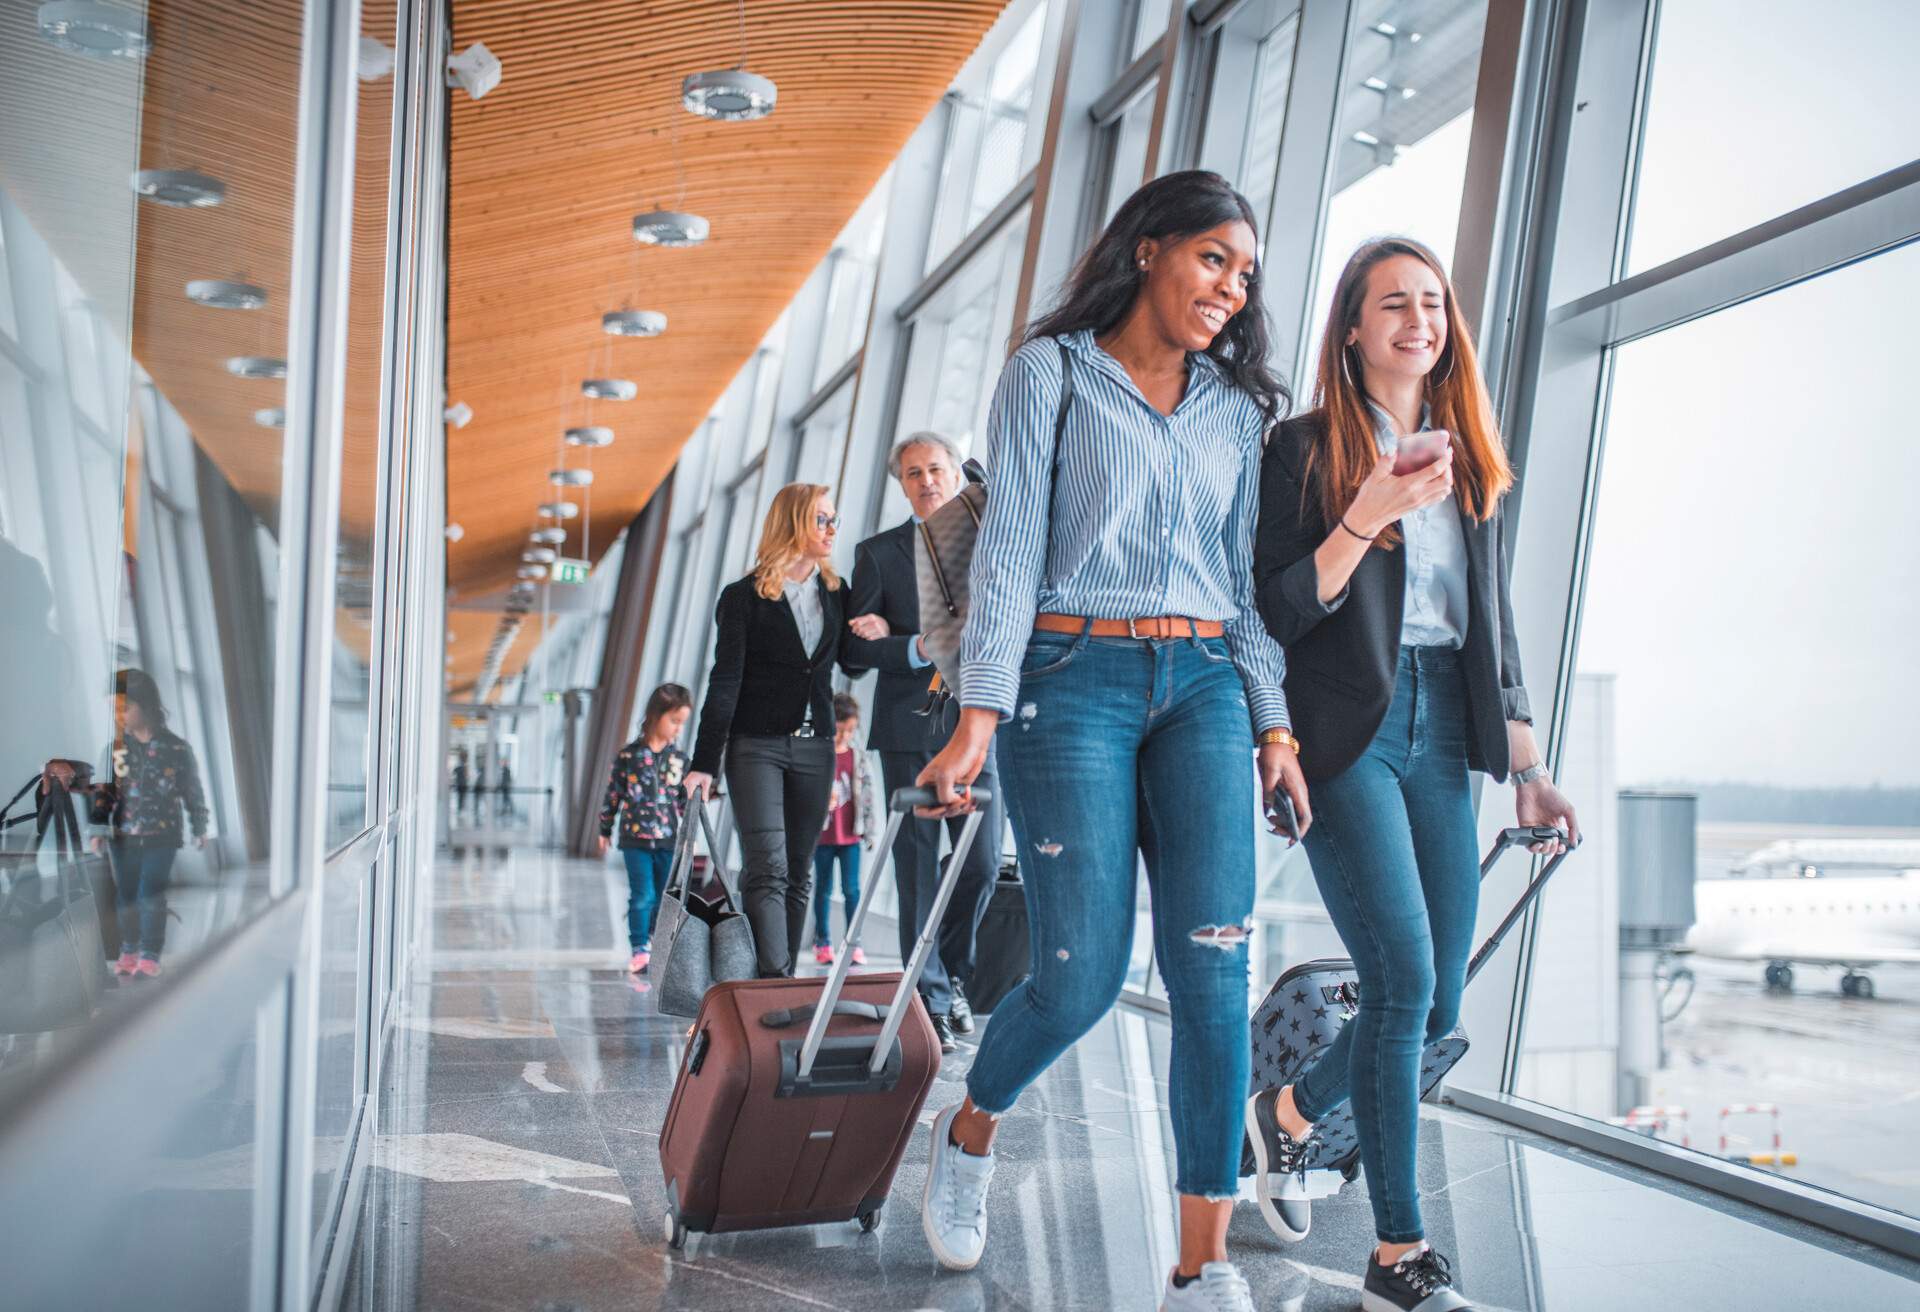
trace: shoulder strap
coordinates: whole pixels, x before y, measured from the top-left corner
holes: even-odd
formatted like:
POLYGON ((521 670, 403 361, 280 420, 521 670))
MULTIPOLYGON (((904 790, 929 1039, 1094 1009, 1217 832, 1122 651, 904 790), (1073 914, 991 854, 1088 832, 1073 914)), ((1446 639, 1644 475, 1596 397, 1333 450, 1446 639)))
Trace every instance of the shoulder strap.
POLYGON ((1061 358, 1062 372, 1061 397, 1054 430, 1054 457, 1056 469, 1059 459, 1059 447, 1064 428, 1074 396, 1074 374, 1071 353, 1063 340, 1056 339, 1056 344, 1061 358))

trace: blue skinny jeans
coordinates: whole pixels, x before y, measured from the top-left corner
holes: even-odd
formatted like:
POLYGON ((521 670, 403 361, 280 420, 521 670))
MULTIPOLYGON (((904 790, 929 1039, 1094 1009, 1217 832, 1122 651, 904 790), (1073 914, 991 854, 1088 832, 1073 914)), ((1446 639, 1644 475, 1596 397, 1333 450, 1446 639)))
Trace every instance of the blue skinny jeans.
POLYGON ((831 911, 834 867, 837 860, 840 870, 844 920, 850 923, 860 898, 861 843, 857 842, 849 844, 820 844, 814 852, 814 908, 815 946, 831 945, 831 911))
POLYGON ((1152 641, 1036 633, 1026 650, 1015 716, 996 735, 997 761, 1026 883, 1034 972, 999 1004, 985 1028, 967 1086, 975 1107, 994 1116, 1010 1110, 1023 1090, 1108 1013, 1126 978, 1134 931, 1137 870, 1144 855, 1152 902, 1155 952, 1171 1009, 1170 1100, 1179 1193, 1217 1200, 1236 1194, 1244 1092, 1249 1074, 1247 929, 1255 892, 1253 740, 1244 686, 1222 639, 1152 641))
POLYGON ((1294 1088, 1295 1108, 1307 1120, 1317 1120, 1350 1098, 1378 1236, 1383 1243, 1409 1243, 1425 1237, 1416 1186, 1419 1080, 1424 1045, 1452 1031, 1458 1016, 1478 905, 1478 843, 1467 761, 1470 715, 1459 653, 1448 647, 1401 648, 1391 707, 1365 754, 1345 772, 1312 786, 1313 823, 1304 840, 1323 901, 1355 965, 1359 989, 1358 1012, 1294 1088))
POLYGON ((621 853, 628 877, 629 893, 627 924, 631 951, 638 952, 649 949, 663 891, 672 868, 674 852, 671 846, 652 848, 622 848, 621 853))

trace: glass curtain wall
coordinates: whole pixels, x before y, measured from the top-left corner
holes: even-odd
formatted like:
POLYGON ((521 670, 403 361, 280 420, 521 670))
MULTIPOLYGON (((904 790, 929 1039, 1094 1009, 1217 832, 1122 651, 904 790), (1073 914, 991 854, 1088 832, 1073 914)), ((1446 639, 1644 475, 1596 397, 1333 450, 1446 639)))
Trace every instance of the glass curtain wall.
POLYGON ((1920 210, 1861 185, 1889 169, 1920 169, 1914 107, 1892 89, 1894 51, 1920 37, 1910 6, 1862 5, 1841 24, 1819 6, 1788 5, 1758 30, 1723 4, 1671 0, 1591 49, 1649 54, 1581 68, 1588 86, 1644 85, 1643 107, 1622 124, 1612 154, 1576 130, 1562 150, 1568 180, 1556 240, 1573 252, 1554 267, 1533 431, 1515 577, 1566 542, 1566 525, 1583 524, 1569 577, 1540 579, 1542 598, 1577 618, 1560 644, 1571 678, 1559 691, 1560 766, 1591 833, 1581 879, 1549 890, 1525 948, 1530 967, 1507 1083, 1518 1095, 1729 1164, 1910 1217, 1920 1217, 1920 1165, 1901 1098, 1916 1074, 1902 1042, 1920 987, 1920 775, 1903 745, 1920 723, 1905 692, 1920 624, 1920 566, 1904 532, 1903 495, 1920 469, 1904 430, 1900 294, 1920 277, 1920 210), (1790 67, 1796 94, 1776 94, 1790 67))
POLYGON ((77 33, 57 6, 4 4, 0 12, 0 472, 0 802, 0 919, 0 1208, 9 1224, 8 1304, 94 1307, 125 1296, 124 1272, 140 1270, 140 1297, 158 1306, 307 1306, 316 1296, 380 1065, 379 1030, 411 936, 408 891, 421 840, 415 813, 433 737, 403 726, 437 700, 439 634, 438 417, 437 344, 394 325, 439 322, 439 137, 443 11, 407 0, 252 4, 241 43, 188 5, 153 0, 104 7, 77 33))

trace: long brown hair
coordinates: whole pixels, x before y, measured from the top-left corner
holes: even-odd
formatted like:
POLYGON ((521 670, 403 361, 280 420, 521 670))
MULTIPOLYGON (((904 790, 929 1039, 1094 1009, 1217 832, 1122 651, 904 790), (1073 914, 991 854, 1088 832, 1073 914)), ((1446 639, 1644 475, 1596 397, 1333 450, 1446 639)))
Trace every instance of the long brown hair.
MULTIPOLYGON (((776 495, 766 515, 753 569, 758 595, 770 601, 781 598, 787 570, 805 555, 803 545, 814 526, 813 519, 819 498, 832 492, 826 485, 796 483, 783 486, 776 495)), ((838 590, 840 581, 829 560, 822 560, 818 568, 829 590, 838 590)))
MULTIPOLYGON (((1436 255, 1423 244, 1405 237, 1386 237, 1363 244, 1350 258, 1337 282, 1317 364, 1314 405, 1327 415, 1327 438, 1306 452, 1304 494, 1318 497, 1325 522, 1330 526, 1340 519, 1379 459, 1374 423, 1362 385, 1358 350, 1347 345, 1347 336, 1359 323, 1371 270, 1389 258, 1408 255, 1425 263, 1441 284, 1447 329, 1446 347, 1427 376, 1425 391, 1433 425, 1452 434, 1456 494, 1463 511, 1477 521, 1487 521, 1514 480, 1467 324, 1459 311, 1454 287, 1436 255)), ((1386 550, 1399 541, 1399 531, 1390 527, 1375 544, 1386 550)))

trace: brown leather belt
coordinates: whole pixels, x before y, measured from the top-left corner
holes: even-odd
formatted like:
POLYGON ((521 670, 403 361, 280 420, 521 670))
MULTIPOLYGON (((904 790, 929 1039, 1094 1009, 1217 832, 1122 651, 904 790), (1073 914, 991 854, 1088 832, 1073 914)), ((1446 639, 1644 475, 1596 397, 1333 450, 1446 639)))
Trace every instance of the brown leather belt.
MULTIPOLYGON (((1097 637, 1117 637, 1144 640, 1159 640, 1185 638, 1216 638, 1224 636, 1224 623, 1217 621, 1202 621, 1181 617, 1153 617, 1136 619, 1095 619, 1091 621, 1091 635, 1097 637)), ((1034 627, 1036 631, 1078 635, 1087 630, 1088 621, 1083 617, 1043 613, 1036 616, 1034 627)))

